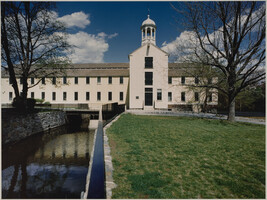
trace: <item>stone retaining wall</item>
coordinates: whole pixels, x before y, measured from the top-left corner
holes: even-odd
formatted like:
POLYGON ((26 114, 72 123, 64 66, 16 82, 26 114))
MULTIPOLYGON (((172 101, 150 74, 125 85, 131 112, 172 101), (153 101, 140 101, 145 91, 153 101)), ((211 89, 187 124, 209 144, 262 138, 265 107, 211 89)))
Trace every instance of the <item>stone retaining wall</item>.
POLYGON ((106 130, 116 121, 120 118, 121 114, 119 115, 104 127, 104 150, 105 166, 106 184, 105 182, 106 188, 106 197, 107 199, 111 199, 112 195, 112 190, 117 187, 116 183, 114 183, 113 176, 113 170, 114 170, 112 162, 111 150, 109 144, 108 137, 106 133, 106 130))
POLYGON ((6 117, 2 116, 2 144, 12 143, 20 141, 20 140, 32 135, 48 130, 48 129, 57 127, 65 124, 66 122, 66 116, 65 112, 61 111, 57 111, 53 112, 44 112, 18 116, 6 117))

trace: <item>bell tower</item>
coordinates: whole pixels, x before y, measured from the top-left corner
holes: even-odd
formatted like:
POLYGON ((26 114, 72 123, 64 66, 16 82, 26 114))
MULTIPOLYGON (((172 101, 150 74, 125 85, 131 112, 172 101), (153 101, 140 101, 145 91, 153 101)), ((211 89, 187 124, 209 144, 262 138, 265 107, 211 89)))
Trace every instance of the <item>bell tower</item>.
POLYGON ((150 15, 148 15, 148 17, 142 24, 141 28, 142 40, 141 45, 144 46, 142 45, 150 43, 156 45, 156 25, 154 21, 150 19, 150 15))

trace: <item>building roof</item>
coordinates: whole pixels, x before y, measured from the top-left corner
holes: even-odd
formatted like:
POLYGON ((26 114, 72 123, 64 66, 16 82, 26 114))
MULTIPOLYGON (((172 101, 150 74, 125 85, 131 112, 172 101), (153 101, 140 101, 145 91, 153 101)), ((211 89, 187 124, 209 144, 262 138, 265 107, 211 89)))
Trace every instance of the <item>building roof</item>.
MULTIPOLYGON (((92 76, 90 77, 103 76, 101 77, 110 76, 114 76, 112 77, 121 76, 128 77, 129 75, 129 63, 90 63, 86 64, 72 64, 63 69, 65 71, 58 76, 65 76, 72 77, 76 76, 81 77, 92 76)), ((176 77, 183 76, 188 76, 188 69, 192 69, 194 68, 194 64, 177 63, 168 63, 168 76, 176 77)), ((8 78, 9 76, 8 71, 6 70, 2 70, 1 73, 2 78, 8 78)), ((49 68, 45 72, 53 71, 53 69, 49 68)), ((17 74, 19 74, 17 69, 17 74)))
POLYGON ((86 76, 129 76, 129 63, 91 63, 87 64, 74 64, 67 68, 66 67, 65 73, 66 71, 66 76, 81 76, 79 77, 86 76))
POLYGON ((191 72, 187 70, 190 70, 194 69, 194 64, 177 63, 168 63, 168 68, 169 68, 168 72, 168 76, 174 77, 187 76, 191 72))
MULTIPOLYGON (((86 64, 72 64, 68 66, 63 69, 59 76, 66 76, 70 77, 77 76, 81 77, 90 76, 129 76, 129 63, 90 63, 86 64)), ((2 78, 9 77, 8 71, 3 69, 1 74, 2 78)), ((47 73, 54 71, 52 70, 57 70, 57 68, 52 69, 47 67, 46 72, 47 73)), ((19 75, 19 69, 17 69, 15 73, 19 75)))
POLYGON ((128 57, 129 59, 129 55, 130 56, 137 51, 145 46, 153 46, 159 50, 164 53, 168 56, 170 55, 165 51, 160 48, 152 43, 147 43, 143 45, 138 48, 129 54, 128 57))
POLYGON ((156 25, 154 21, 150 19, 150 15, 148 15, 148 17, 144 22, 143 20, 142 27, 145 26, 150 26, 148 25, 156 27, 156 25))

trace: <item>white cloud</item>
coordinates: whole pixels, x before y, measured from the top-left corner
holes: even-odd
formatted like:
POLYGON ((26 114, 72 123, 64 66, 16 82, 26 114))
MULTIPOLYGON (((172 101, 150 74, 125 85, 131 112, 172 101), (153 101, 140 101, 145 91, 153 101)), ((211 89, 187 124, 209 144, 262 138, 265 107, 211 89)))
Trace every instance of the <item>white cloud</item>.
MULTIPOLYGON (((162 49, 170 54, 171 58, 176 62, 180 62, 188 60, 199 60, 195 55, 195 51, 200 55, 205 54, 201 47, 200 48, 200 43, 195 33, 191 31, 184 31, 174 40, 168 43, 166 41, 162 43, 162 49)), ((207 35, 201 37, 202 42, 206 49, 215 57, 219 59, 221 63, 227 63, 227 60, 209 43, 208 39, 214 43, 218 48, 222 54, 225 54, 224 48, 223 33, 223 27, 221 26, 216 30, 212 32, 207 35)), ((260 8, 253 12, 249 25, 250 25, 256 22, 260 15, 262 15, 262 11, 265 10, 265 3, 260 8)), ((246 51, 248 47, 248 40, 251 35, 247 36, 244 38, 239 51, 242 52, 246 51), (241 46, 244 44, 244 47, 241 46)), ((259 31, 263 23, 265 23, 265 18, 263 18, 262 22, 257 24, 252 28, 252 32, 259 31)), ((243 25, 247 17, 247 10, 241 17, 241 28, 243 25)), ((230 20, 229 24, 228 22, 229 27, 233 27, 234 20, 230 20)), ((232 32, 229 29, 228 32, 232 32)))
POLYGON ((69 34, 68 41, 70 44, 75 46, 72 53, 69 56, 73 63, 95 63, 104 62, 103 57, 104 57, 104 53, 108 50, 109 46, 104 37, 102 36, 90 34, 81 31, 75 34, 69 34))
POLYGON ((104 62, 104 53, 108 51, 109 45, 106 39, 106 38, 109 39, 119 35, 115 33, 110 35, 109 35, 103 32, 98 33, 97 35, 91 34, 81 31, 77 32, 79 33, 72 34, 68 34, 68 40, 69 44, 74 46, 73 52, 69 53, 69 57, 72 61, 74 63, 99 63, 104 62))
POLYGON ((103 32, 101 32, 96 35, 99 37, 105 38, 106 36, 107 39, 111 39, 118 36, 118 33, 116 33, 109 35, 103 32))
POLYGON ((102 32, 101 32, 96 35, 99 37, 104 38, 108 35, 106 33, 102 32))
POLYGON ((165 52, 169 53, 173 60, 174 58, 178 63, 182 57, 186 55, 191 54, 194 48, 195 46, 196 48, 197 41, 194 33, 190 31, 185 31, 181 33, 175 40, 168 43, 165 40, 162 44, 162 50, 167 51, 165 52))
MULTIPOLYGON (((81 31, 74 34, 68 34, 68 40, 69 44, 74 46, 74 47, 71 53, 68 53, 69 58, 71 59, 73 63, 97 63, 104 62, 104 53, 108 51, 109 45, 106 39, 110 39, 116 37, 118 33, 111 34, 109 35, 103 32, 95 34, 91 34, 81 31)), ((67 27, 75 27, 84 28, 91 23, 89 19, 90 15, 82 12, 76 12, 59 18, 58 19, 59 21, 64 23, 67 27)))
POLYGON ((108 39, 110 39, 118 36, 118 33, 115 33, 110 35, 109 34, 108 39))
POLYGON ((71 27, 75 27, 75 26, 80 28, 84 28, 91 23, 89 19, 89 14, 85 14, 85 13, 81 11, 82 12, 76 12, 69 15, 66 15, 62 17, 58 18, 59 21, 64 23, 66 26, 70 28, 71 27))

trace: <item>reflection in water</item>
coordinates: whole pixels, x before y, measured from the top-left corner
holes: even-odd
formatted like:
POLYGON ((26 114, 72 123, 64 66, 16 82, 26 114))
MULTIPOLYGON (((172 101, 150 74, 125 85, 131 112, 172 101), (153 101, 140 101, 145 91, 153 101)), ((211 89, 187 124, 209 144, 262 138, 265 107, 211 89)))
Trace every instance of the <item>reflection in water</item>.
POLYGON ((89 161, 93 145, 94 131, 89 131, 70 133, 67 132, 66 128, 62 128, 46 134, 34 136, 9 147, 4 147, 2 153, 2 197, 5 198, 80 198, 81 191, 84 191, 86 182, 86 177, 88 169, 89 161))

